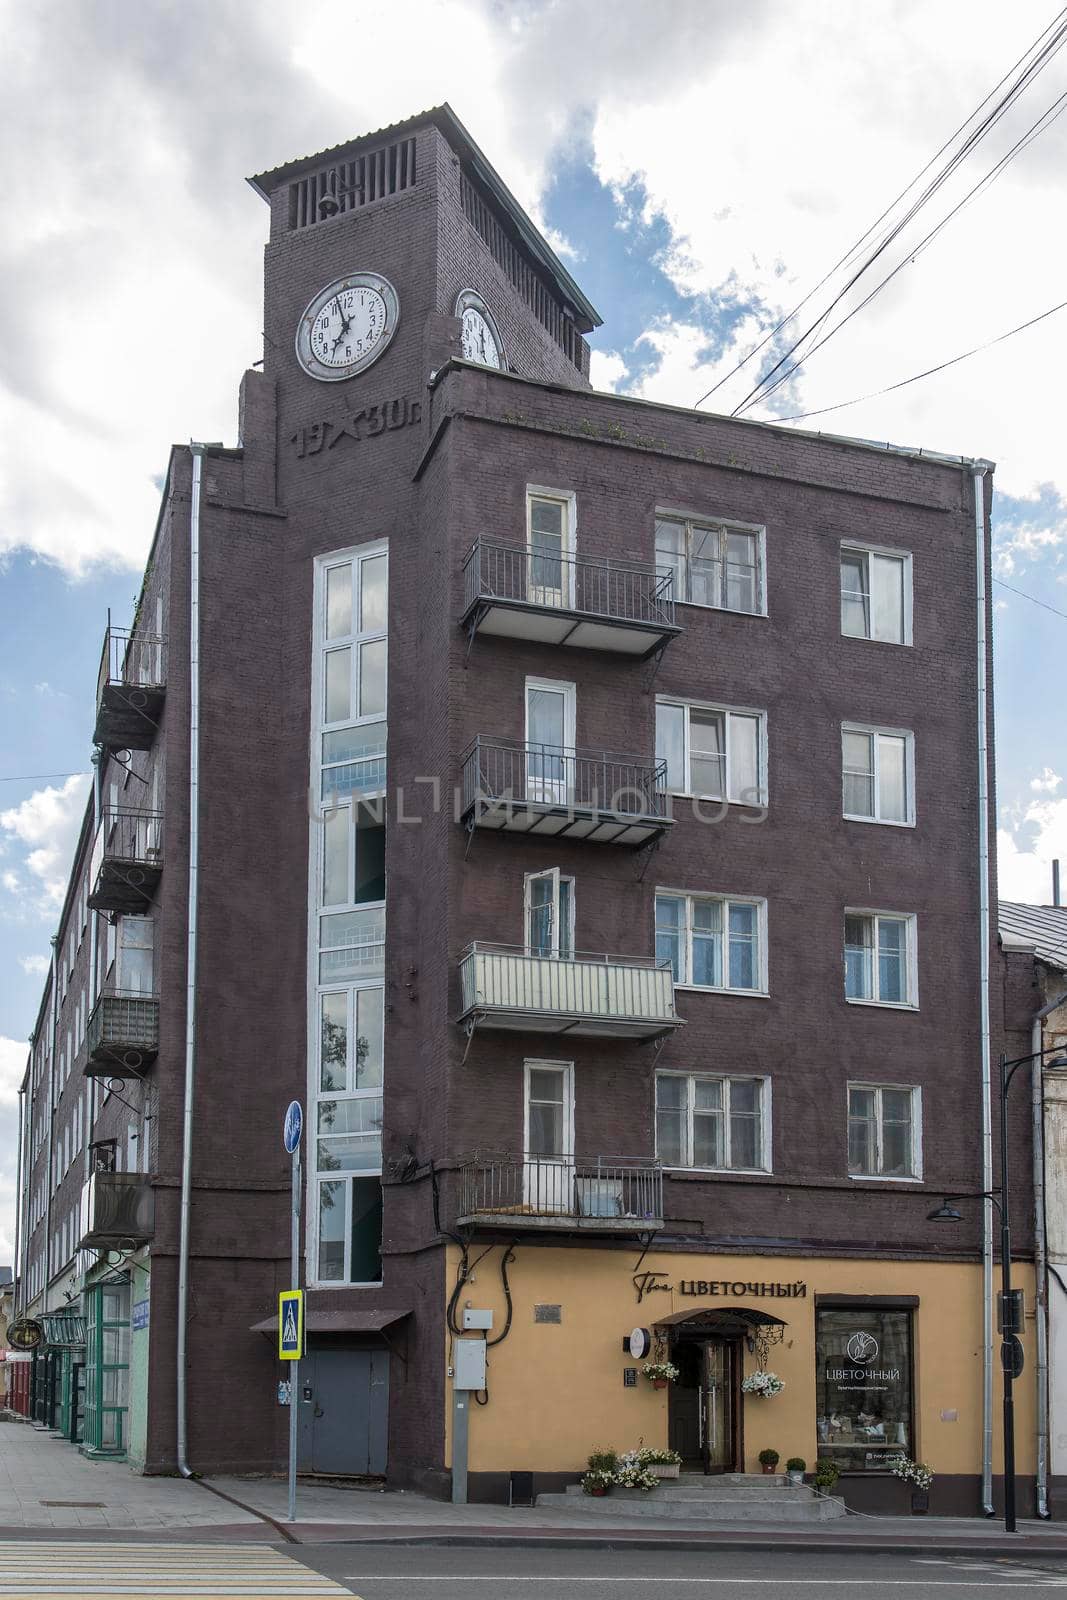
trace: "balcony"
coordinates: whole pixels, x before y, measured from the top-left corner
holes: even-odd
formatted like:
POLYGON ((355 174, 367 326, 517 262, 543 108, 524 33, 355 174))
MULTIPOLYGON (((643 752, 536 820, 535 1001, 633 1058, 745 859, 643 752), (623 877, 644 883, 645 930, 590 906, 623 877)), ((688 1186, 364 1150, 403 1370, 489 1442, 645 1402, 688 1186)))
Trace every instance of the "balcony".
POLYGON ((470 639, 480 633, 567 647, 606 651, 643 659, 660 651, 682 630, 676 625, 671 570, 651 564, 608 558, 546 555, 518 545, 482 537, 476 540, 464 561, 465 609, 462 621, 470 639))
POLYGON ((672 825, 667 813, 666 763, 631 757, 479 736, 465 753, 462 778, 462 819, 464 826, 639 847, 651 842, 672 825))
POLYGON ((80 1248, 132 1248, 150 1241, 154 1234, 154 1192, 146 1176, 139 1173, 98 1171, 91 1174, 82 1191, 80 1248))
POLYGON ((106 808, 103 812, 94 843, 90 864, 88 905, 95 910, 114 913, 139 914, 146 910, 156 891, 162 870, 162 813, 142 810, 106 808))
POLYGON ((149 749, 153 745, 165 699, 166 671, 166 642, 163 638, 114 628, 109 624, 106 632, 98 677, 94 742, 108 749, 149 749))
POLYGON ((675 1009, 673 976, 670 965, 653 959, 580 954, 569 957, 540 956, 521 948, 479 942, 470 944, 461 959, 462 1022, 470 1033, 477 1028, 515 1030, 548 1035, 572 1034, 595 1037, 649 1039, 660 1037, 684 1024, 675 1009))
POLYGON ((89 1016, 87 1027, 87 1062, 83 1074, 88 1077, 139 1079, 158 1054, 159 1034, 159 1002, 155 996, 109 989, 103 992, 89 1016))
POLYGON ((590 1159, 528 1155, 472 1160, 461 1168, 461 1226, 502 1227, 511 1230, 641 1235, 663 1229, 663 1170, 655 1161, 617 1161, 598 1156, 590 1159))

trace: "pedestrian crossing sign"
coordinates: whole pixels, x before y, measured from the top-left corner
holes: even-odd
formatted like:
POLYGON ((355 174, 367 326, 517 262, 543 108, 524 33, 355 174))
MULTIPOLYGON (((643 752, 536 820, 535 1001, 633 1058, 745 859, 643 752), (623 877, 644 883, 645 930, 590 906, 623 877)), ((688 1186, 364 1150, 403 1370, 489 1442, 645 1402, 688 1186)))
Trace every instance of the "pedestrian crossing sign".
POLYGON ((279 1294, 279 1360, 299 1360, 303 1352, 304 1332, 304 1298, 302 1289, 283 1291, 279 1294))

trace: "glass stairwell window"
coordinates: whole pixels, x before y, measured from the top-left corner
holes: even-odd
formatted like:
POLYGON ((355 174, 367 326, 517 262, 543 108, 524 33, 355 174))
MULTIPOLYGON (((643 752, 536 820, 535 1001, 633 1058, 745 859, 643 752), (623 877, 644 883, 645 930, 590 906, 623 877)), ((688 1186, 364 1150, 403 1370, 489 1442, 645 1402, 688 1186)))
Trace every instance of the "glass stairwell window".
POLYGON ((721 609, 751 614, 764 613, 763 530, 661 515, 656 518, 656 563, 673 571, 675 600, 721 609))
POLYGON ((375 1284, 381 1281, 386 819, 385 790, 388 580, 386 548, 378 545, 321 561, 317 573, 317 644, 322 665, 313 754, 319 772, 312 777, 321 801, 311 879, 319 944, 312 993, 314 1051, 309 1099, 312 1109, 308 1220, 311 1278, 320 1285, 375 1284))

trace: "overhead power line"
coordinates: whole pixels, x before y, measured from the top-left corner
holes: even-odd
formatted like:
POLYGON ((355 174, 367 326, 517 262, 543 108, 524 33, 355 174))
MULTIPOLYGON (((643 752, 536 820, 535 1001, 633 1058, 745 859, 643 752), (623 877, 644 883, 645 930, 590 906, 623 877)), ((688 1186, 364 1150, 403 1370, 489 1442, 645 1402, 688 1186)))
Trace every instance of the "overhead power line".
POLYGON ((1046 602, 1017 588, 1001 579, 994 577, 993 581, 1000 586, 1040 607, 1049 611, 1058 616, 1067 620, 1067 612, 1062 611, 1046 602))
POLYGON ((879 226, 904 199, 964 131, 1022 64, 1041 46, 1047 35, 1057 28, 1067 16, 1067 8, 1059 12, 995 85, 978 105, 954 131, 923 167, 850 248, 779 322, 694 404, 697 408, 739 371, 777 335, 833 276, 840 269, 849 263, 879 226))
POLYGON ((84 776, 89 774, 82 771, 54 774, 37 774, 0 776, 0 782, 15 782, 46 781, 62 779, 67 779, 74 776, 84 776))
MULTIPOLYGON (((912 264, 922 252, 966 205, 1000 176, 1008 164, 1067 110, 1067 90, 1031 125, 1011 148, 923 238, 866 296, 770 384, 766 382, 777 368, 767 375, 733 411, 732 415, 744 414, 756 404, 764 402, 837 333, 861 311, 907 266, 912 264)), ((783 361, 791 359, 791 353, 787 353, 783 361)))
POLYGON ((869 392, 846 401, 797 414, 773 418, 775 422, 792 422, 820 416, 888 394, 943 371, 993 347, 1037 324, 1056 313, 1067 308, 1067 300, 992 339, 935 366, 878 390, 869 392))

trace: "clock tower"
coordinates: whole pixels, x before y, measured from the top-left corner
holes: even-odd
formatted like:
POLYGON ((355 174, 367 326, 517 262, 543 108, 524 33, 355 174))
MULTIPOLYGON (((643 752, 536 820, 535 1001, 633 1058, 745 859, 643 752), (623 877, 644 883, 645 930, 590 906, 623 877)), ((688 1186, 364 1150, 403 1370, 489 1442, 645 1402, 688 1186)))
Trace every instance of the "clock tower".
POLYGON ((588 389, 589 352, 584 335, 599 325, 599 316, 452 111, 445 105, 392 126, 260 174, 249 180, 271 207, 270 237, 266 252, 264 377, 278 404, 279 491, 284 499, 294 462, 307 483, 309 457, 351 457, 346 439, 358 444, 382 423, 382 431, 421 433, 426 385, 450 360, 465 361, 542 383, 588 389))

